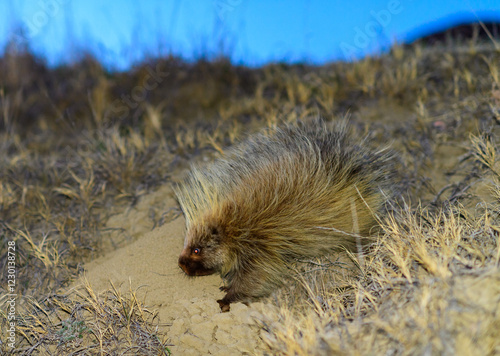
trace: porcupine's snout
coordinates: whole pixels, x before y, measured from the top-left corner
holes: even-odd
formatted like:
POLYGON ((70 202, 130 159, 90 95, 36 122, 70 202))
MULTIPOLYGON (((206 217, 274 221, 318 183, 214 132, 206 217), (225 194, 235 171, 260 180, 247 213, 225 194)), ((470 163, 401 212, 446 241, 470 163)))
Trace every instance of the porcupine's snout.
POLYGON ((181 269, 188 275, 193 275, 191 272, 192 268, 191 263, 189 257, 190 254, 185 247, 181 253, 178 259, 178 264, 181 269))
MULTIPOLYGON (((179 257, 178 262, 179 267, 189 276, 201 276, 210 275, 216 272, 216 270, 212 268, 207 268, 204 262, 204 258, 199 252, 195 253, 192 248, 186 246, 182 251, 179 257)), ((199 250, 200 249, 194 249, 199 250)))

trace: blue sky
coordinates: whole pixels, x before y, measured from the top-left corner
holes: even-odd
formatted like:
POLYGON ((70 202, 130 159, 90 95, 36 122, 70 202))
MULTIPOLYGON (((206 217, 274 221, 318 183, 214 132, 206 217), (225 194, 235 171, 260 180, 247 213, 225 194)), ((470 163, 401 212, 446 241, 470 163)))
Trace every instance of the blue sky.
POLYGON ((295 0, 134 0, 26 0, 22 1, 0 0, 0 48, 13 36, 19 42, 27 42, 36 53, 42 55, 52 65, 75 59, 84 50, 92 52, 109 68, 124 69, 147 56, 156 56, 172 52, 189 60, 221 53, 229 55, 234 62, 253 66, 272 61, 306 61, 318 64, 334 60, 349 60, 386 49, 395 41, 402 42, 454 24, 479 18, 484 21, 500 21, 500 1, 486 0, 465 1, 439 0, 361 0, 357 1, 295 0), (22 26, 25 33, 15 32, 22 26))

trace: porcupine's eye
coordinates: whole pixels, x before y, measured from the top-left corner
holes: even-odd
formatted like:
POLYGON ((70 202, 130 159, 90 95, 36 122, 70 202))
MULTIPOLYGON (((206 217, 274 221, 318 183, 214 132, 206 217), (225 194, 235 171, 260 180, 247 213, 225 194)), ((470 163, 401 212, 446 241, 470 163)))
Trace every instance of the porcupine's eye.
POLYGON ((199 248, 194 248, 192 252, 193 254, 198 255, 202 252, 201 251, 199 248))

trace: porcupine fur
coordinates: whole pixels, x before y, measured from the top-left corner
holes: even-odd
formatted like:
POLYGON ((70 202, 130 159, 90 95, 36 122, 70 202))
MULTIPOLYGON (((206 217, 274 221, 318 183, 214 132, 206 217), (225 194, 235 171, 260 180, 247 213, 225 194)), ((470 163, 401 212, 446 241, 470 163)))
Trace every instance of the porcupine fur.
POLYGON ((355 251, 377 225, 377 215, 382 213, 392 194, 394 175, 393 165, 394 155, 389 149, 371 150, 363 140, 354 140, 349 134, 349 125, 345 120, 330 127, 321 119, 308 123, 301 122, 256 135, 226 152, 224 157, 207 166, 194 166, 185 181, 174 188, 186 220, 186 232, 184 248, 179 258, 179 265, 187 275, 196 276, 219 273, 225 282, 226 297, 218 301, 223 311, 229 310, 229 303, 238 301, 249 302, 268 295, 281 285, 289 263, 299 258, 309 258, 346 250, 355 251))

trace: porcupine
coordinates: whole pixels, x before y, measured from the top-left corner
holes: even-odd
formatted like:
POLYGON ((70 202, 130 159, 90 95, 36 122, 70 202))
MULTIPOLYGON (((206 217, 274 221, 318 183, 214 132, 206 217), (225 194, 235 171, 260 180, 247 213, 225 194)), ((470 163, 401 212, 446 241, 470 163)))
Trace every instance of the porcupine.
POLYGON ((346 250, 357 251, 377 224, 377 216, 383 212, 392 194, 394 177, 394 154, 388 149, 371 150, 363 140, 356 142, 349 133, 349 125, 345 120, 330 127, 321 119, 308 123, 301 122, 256 135, 226 152, 222 158, 207 166, 194 166, 184 182, 173 187, 186 219, 186 233, 184 247, 177 262, 188 276, 200 276, 219 273, 224 281, 226 295, 219 302, 222 311, 228 311, 231 302, 250 302, 266 296, 281 285, 289 263, 300 258, 309 258, 346 250))

